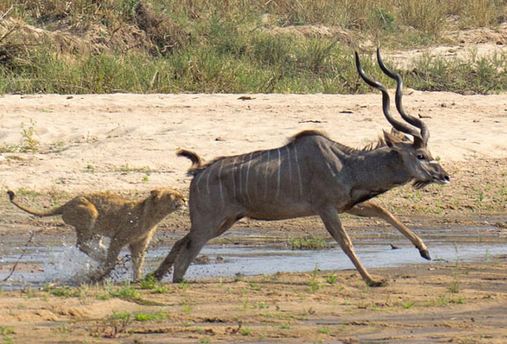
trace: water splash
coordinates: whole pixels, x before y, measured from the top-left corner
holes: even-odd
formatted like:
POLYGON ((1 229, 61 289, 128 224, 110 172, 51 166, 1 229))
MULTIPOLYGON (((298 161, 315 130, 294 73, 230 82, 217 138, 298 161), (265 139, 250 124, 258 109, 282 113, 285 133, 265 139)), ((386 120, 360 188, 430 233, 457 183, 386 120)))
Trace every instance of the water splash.
POLYGON ((87 255, 79 250, 75 245, 64 245, 48 252, 47 259, 43 261, 44 276, 47 282, 56 282, 75 283, 84 282, 84 278, 94 271, 99 267, 99 263, 92 259, 87 255))
MULTIPOLYGON (((101 264, 79 250, 76 246, 70 245, 65 245, 57 250, 53 251, 49 254, 47 260, 43 262, 44 275, 47 281, 78 284, 88 282, 91 275, 99 268, 101 264)), ((132 265, 130 255, 126 254, 122 254, 117 260, 116 266, 105 280, 113 282, 121 282, 129 279, 132 269, 132 265)))

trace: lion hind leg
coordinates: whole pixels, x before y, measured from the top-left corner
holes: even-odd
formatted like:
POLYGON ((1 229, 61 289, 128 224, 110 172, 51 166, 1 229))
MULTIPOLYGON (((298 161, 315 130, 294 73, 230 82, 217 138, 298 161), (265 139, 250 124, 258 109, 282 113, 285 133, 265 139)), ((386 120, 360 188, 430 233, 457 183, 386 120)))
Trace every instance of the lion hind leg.
POLYGON ((96 207, 90 202, 84 198, 80 198, 73 206, 70 206, 63 212, 62 217, 65 223, 75 227, 75 228, 85 229, 90 232, 95 226, 97 220, 99 216, 99 213, 96 207))
POLYGON ((68 208, 62 215, 64 222, 75 227, 77 239, 76 246, 83 252, 95 260, 100 261, 104 261, 106 258, 106 251, 100 244, 102 237, 93 233, 99 213, 94 205, 85 199, 80 199, 78 204, 68 208))

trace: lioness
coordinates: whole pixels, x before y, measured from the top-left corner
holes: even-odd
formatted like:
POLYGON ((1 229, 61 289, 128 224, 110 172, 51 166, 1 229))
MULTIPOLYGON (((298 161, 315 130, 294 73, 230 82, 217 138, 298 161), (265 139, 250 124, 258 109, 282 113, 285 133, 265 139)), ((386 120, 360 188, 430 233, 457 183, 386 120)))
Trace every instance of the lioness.
POLYGON ((158 189, 152 190, 149 197, 140 201, 132 201, 110 193, 95 193, 78 196, 61 206, 46 212, 32 210, 15 202, 15 195, 13 191, 8 191, 10 201, 19 208, 33 215, 41 217, 61 215, 65 223, 75 227, 77 236, 76 246, 90 257, 102 263, 101 267, 89 277, 93 281, 98 281, 104 278, 114 268, 118 255, 124 246, 129 245, 134 268, 134 280, 140 279, 146 249, 156 230, 157 224, 166 216, 181 207, 185 202, 182 194, 172 189, 158 189), (109 237, 111 241, 106 254, 105 248, 97 249, 101 236, 109 237))

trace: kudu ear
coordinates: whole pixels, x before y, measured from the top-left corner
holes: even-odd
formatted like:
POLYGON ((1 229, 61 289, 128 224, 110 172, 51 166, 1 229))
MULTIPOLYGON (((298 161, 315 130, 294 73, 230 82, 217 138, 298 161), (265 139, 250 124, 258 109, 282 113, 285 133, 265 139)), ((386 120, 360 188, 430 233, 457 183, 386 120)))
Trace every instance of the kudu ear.
POLYGON ((424 148, 426 146, 424 142, 421 138, 417 137, 414 137, 414 141, 413 145, 415 149, 424 148))

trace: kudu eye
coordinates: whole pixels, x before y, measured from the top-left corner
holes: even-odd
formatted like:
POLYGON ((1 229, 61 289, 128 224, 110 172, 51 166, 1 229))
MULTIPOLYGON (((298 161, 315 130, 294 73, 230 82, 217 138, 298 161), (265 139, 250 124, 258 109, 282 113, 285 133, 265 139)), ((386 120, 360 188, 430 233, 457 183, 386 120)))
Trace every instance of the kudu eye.
POLYGON ((421 160, 425 160, 425 156, 422 154, 418 154, 416 155, 417 159, 421 160))

